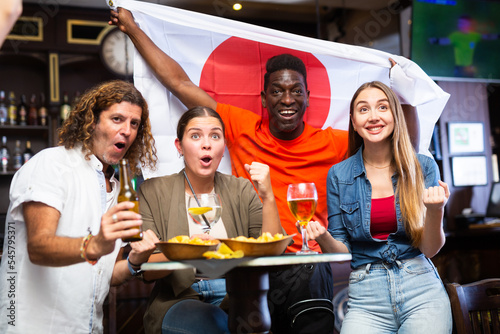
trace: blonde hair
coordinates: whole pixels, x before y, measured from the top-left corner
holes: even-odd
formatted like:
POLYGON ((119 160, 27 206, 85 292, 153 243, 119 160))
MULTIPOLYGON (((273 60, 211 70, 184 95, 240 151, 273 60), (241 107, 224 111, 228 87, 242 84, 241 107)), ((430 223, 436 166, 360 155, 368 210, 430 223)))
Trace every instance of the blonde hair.
MULTIPOLYGON (((386 85, 378 81, 373 81, 361 85, 355 93, 350 104, 350 116, 352 116, 355 100, 362 91, 368 88, 375 88, 381 90, 387 97, 394 120, 394 129, 391 140, 392 143, 393 165, 396 171, 398 178, 396 189, 396 197, 399 197, 400 207, 404 221, 404 225, 406 233, 410 239, 413 247, 418 247, 421 241, 423 229, 423 220, 425 208, 422 200, 425 187, 423 173, 415 151, 411 143, 404 114, 400 103, 395 93, 386 85)), ((354 155, 364 142, 361 136, 354 130, 352 122, 349 122, 349 138, 347 155, 350 156, 354 155)))

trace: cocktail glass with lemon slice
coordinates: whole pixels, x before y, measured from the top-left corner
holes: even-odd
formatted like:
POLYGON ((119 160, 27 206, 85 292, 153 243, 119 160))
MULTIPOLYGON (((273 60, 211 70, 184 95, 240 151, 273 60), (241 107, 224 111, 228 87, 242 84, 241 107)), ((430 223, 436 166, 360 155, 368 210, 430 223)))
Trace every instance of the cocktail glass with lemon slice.
POLYGON ((220 219, 222 210, 221 203, 219 195, 214 193, 208 194, 202 194, 190 195, 188 202, 188 213, 192 218, 195 223, 199 224, 204 233, 209 233, 213 225, 220 219))

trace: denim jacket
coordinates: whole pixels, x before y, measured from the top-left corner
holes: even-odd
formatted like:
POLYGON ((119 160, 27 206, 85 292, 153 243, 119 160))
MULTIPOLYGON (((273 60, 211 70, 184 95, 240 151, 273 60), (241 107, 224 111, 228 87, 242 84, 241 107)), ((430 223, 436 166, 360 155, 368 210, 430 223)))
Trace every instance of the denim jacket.
MULTIPOLYGON (((329 171, 327 179, 327 194, 328 216, 329 225, 328 230, 335 239, 344 243, 352 254, 351 268, 356 268, 362 265, 384 261, 388 263, 415 257, 421 253, 419 249, 412 247, 405 231, 399 204, 399 197, 396 198, 397 231, 390 234, 386 240, 373 239, 370 232, 372 186, 366 176, 366 172, 362 156, 362 146, 353 156, 333 166, 329 171)), ((439 171, 437 165, 433 159, 427 156, 419 154, 417 156, 423 171, 425 188, 438 185, 439 171)), ((395 193, 398 176, 396 173, 391 177, 395 193)))

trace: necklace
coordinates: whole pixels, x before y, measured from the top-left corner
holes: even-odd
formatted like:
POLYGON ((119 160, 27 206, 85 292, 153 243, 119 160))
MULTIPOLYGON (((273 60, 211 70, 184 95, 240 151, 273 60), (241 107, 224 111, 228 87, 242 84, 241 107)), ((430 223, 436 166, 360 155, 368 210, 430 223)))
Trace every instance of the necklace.
POLYGON ((363 161, 370 166, 375 168, 378 169, 383 169, 387 168, 391 166, 391 164, 387 165, 388 166, 383 166, 381 167, 373 165, 368 162, 367 161, 364 157, 363 160, 363 161))

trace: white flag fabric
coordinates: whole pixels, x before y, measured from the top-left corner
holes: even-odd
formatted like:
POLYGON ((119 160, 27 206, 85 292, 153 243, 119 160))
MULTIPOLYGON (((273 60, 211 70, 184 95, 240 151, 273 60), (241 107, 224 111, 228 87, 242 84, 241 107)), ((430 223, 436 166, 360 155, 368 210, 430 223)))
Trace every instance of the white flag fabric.
MULTIPOLYGON (((130 0, 114 0, 114 6, 129 9, 142 30, 151 38, 156 45, 181 65, 192 81, 209 93, 217 102, 230 104, 249 110, 266 117, 267 113, 260 104, 260 97, 267 58, 282 53, 291 53, 301 58, 306 63, 308 88, 311 92, 310 103, 304 119, 311 125, 320 128, 332 127, 346 130, 348 126, 349 103, 356 89, 364 82, 378 80, 388 84, 398 95, 402 101, 417 107, 420 125, 420 152, 427 153, 434 127, 449 97, 434 81, 427 76, 417 64, 403 57, 372 49, 310 38, 217 17, 155 4, 130 0), (391 69, 389 58, 393 59, 399 64, 391 69)), ((174 144, 178 119, 186 109, 156 78, 138 52, 134 54, 134 84, 142 92, 149 104, 153 133, 158 151, 159 165, 157 171, 143 170, 145 178, 172 174, 183 168, 183 161, 178 157, 174 144)), ((231 174, 229 154, 225 154, 226 158, 218 170, 231 174)))

